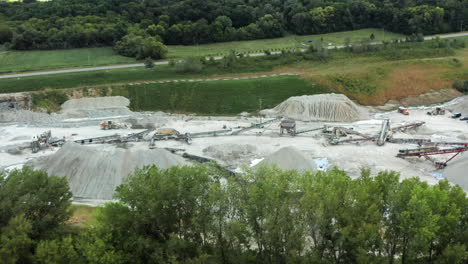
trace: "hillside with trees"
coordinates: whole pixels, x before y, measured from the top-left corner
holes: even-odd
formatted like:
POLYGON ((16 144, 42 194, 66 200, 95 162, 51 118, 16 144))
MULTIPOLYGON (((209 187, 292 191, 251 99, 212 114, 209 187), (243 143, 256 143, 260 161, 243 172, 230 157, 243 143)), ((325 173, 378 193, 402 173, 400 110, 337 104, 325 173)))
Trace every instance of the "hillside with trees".
POLYGON ((42 49, 60 49, 116 45, 116 51, 127 56, 160 58, 165 56, 165 49, 159 44, 174 45, 186 45, 207 43, 280 37, 286 34, 314 34, 374 27, 409 35, 414 33, 431 34, 459 31, 468 25, 468 0, 433 1, 421 0, 399 1, 395 0, 383 1, 378 0, 346 1, 342 0, 320 1, 291 0, 287 1, 259 1, 228 0, 218 1, 183 0, 173 1, 151 0, 138 1, 128 0, 66 0, 10 2, 3 0, 0 4, 0 43, 8 43, 8 47, 19 50, 42 49), (136 49, 138 54, 133 54, 128 49, 136 49))

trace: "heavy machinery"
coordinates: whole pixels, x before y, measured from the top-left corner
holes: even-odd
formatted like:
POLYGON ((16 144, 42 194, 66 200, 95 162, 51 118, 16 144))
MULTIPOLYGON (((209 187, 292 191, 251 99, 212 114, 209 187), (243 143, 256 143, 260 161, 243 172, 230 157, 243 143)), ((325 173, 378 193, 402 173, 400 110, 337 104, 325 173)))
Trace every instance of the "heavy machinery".
POLYGON ((289 119, 285 119, 281 121, 280 126, 280 136, 286 133, 285 132, 285 131, 292 136, 296 136, 296 135, 320 130, 324 130, 325 128, 325 126, 317 128, 308 129, 296 131, 296 122, 293 120, 289 119))
POLYGON ((419 127, 425 124, 425 122, 414 122, 416 123, 411 123, 403 125, 402 125, 392 128, 391 129, 392 132, 400 132, 404 131, 408 129, 415 128, 419 127))
POLYGON ((295 136, 296 134, 296 124, 295 120, 287 119, 283 119, 285 120, 281 120, 280 125, 280 135, 284 135, 284 131, 292 136, 295 136))
POLYGON ((232 129, 228 129, 209 131, 182 134, 176 130, 171 128, 165 128, 161 129, 158 129, 152 137, 150 141, 150 148, 154 148, 155 146, 155 141, 166 140, 182 140, 186 142, 189 146, 192 142, 192 138, 197 137, 209 136, 213 136, 224 135, 232 132, 232 129))
POLYGON ((30 145, 32 152, 32 153, 36 153, 40 151, 41 149, 48 148, 50 145, 51 137, 51 131, 49 130, 37 136, 36 135, 30 145))
POLYGON ((438 169, 446 168, 447 163, 463 152, 468 151, 468 147, 463 142, 459 145, 454 147, 446 148, 442 148, 437 146, 433 147, 426 147, 415 149, 407 149, 399 150, 397 157, 403 158, 408 157, 423 157, 427 160, 433 162, 438 169), (431 156, 437 155, 441 155, 443 154, 453 154, 449 158, 442 162, 434 160, 431 156))
POLYGON ((192 140, 189 134, 182 134, 178 131, 172 128, 160 128, 162 129, 157 129, 156 131, 151 138, 150 147, 154 146, 155 142, 155 141, 166 140, 182 140, 186 142, 187 144, 191 144, 192 140))
POLYGON ((128 126, 126 124, 120 123, 113 121, 108 121, 100 123, 100 128, 104 130, 115 129, 121 129, 128 128, 128 126))
POLYGON ((387 140, 389 136, 391 136, 389 132, 391 132, 390 127, 390 120, 388 119, 384 119, 382 123, 381 130, 379 136, 377 140, 377 145, 379 146, 383 146, 387 140))
POLYGON ((427 112, 427 114, 432 116, 439 115, 445 115, 446 110, 445 109, 440 107, 437 107, 431 111, 427 112))
POLYGON ((325 127, 324 133, 332 133, 330 144, 335 145, 345 143, 358 143, 372 141, 376 141, 379 146, 383 145, 385 142, 398 143, 404 143, 419 144, 419 145, 430 142, 430 140, 422 139, 404 138, 393 138, 394 133, 404 131, 408 129, 415 128, 422 126, 426 122, 418 122, 402 125, 392 128, 390 126, 390 122, 385 119, 383 121, 379 135, 375 136, 369 136, 358 132, 348 128, 340 127, 335 127, 331 130, 325 127), (341 139, 338 138, 347 136, 351 134, 356 135, 361 137, 352 138, 354 137, 339 140, 341 139))
POLYGON ((240 129, 233 132, 232 135, 237 135, 246 131, 257 128, 264 128, 265 125, 272 123, 276 121, 281 120, 281 117, 279 117, 277 118, 272 119, 259 123, 254 123, 249 126, 250 127, 245 127, 240 129))
POLYGON ((404 115, 409 115, 409 112, 407 108, 403 107, 399 107, 398 109, 398 113, 400 113, 404 115))

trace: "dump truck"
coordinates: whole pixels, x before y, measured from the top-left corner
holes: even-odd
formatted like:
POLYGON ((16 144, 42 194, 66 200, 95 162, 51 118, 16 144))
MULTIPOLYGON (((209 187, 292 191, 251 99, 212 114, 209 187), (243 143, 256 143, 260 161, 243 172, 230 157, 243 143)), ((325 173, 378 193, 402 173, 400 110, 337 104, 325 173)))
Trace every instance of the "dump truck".
POLYGON ((119 129, 128 128, 126 124, 120 123, 113 121, 108 121, 100 123, 100 128, 104 130, 115 129, 119 129))
POLYGON ((400 113, 404 115, 409 115, 409 112, 407 108, 403 107, 399 107, 398 109, 398 113, 400 113))

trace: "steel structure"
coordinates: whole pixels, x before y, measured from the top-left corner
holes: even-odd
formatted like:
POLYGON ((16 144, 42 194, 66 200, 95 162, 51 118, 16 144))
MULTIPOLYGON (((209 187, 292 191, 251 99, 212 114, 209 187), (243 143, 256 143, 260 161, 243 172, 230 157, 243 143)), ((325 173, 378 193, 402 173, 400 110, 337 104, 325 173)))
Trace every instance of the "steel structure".
POLYGON ((407 125, 402 125, 392 128, 391 129, 392 132, 402 131, 413 128, 419 127, 425 124, 425 122, 414 122, 416 123, 405 124, 407 125))
POLYGON ((447 166, 447 163, 452 160, 462 152, 468 151, 468 146, 462 146, 464 147, 448 148, 442 149, 438 147, 428 147, 424 148, 414 149, 399 150, 400 153, 397 154, 397 157, 403 158, 408 157, 419 157, 417 158, 423 157, 428 160, 434 163, 437 168, 441 169, 447 166), (438 162, 429 156, 439 155, 443 154, 453 154, 448 159, 443 162, 438 162))

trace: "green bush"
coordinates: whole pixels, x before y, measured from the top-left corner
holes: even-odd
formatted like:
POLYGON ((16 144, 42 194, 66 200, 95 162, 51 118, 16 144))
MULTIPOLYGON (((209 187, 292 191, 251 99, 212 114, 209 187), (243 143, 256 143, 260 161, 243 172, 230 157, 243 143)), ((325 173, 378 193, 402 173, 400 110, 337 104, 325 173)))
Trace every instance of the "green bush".
POLYGON ((150 69, 154 68, 154 63, 152 59, 150 58, 146 58, 145 62, 144 63, 146 68, 150 69))
POLYGON ((461 92, 466 93, 468 92, 468 80, 455 80, 453 84, 453 88, 454 88, 461 92))
POLYGON ((47 112, 55 112, 60 110, 60 106, 66 101, 68 100, 68 97, 64 92, 55 90, 47 90, 40 92, 32 93, 32 100, 34 107, 39 108, 43 108, 47 110, 47 112))
POLYGON ((118 53, 124 56, 130 57, 134 57, 138 59, 150 58, 155 59, 160 59, 165 58, 168 52, 167 47, 163 44, 155 37, 144 37, 136 35, 132 33, 123 37, 122 40, 118 41, 114 47, 114 50, 118 53))
POLYGON ((202 63, 199 59, 191 57, 184 59, 183 61, 176 64, 176 72, 183 73, 197 73, 201 72, 203 68, 203 64, 202 63))

